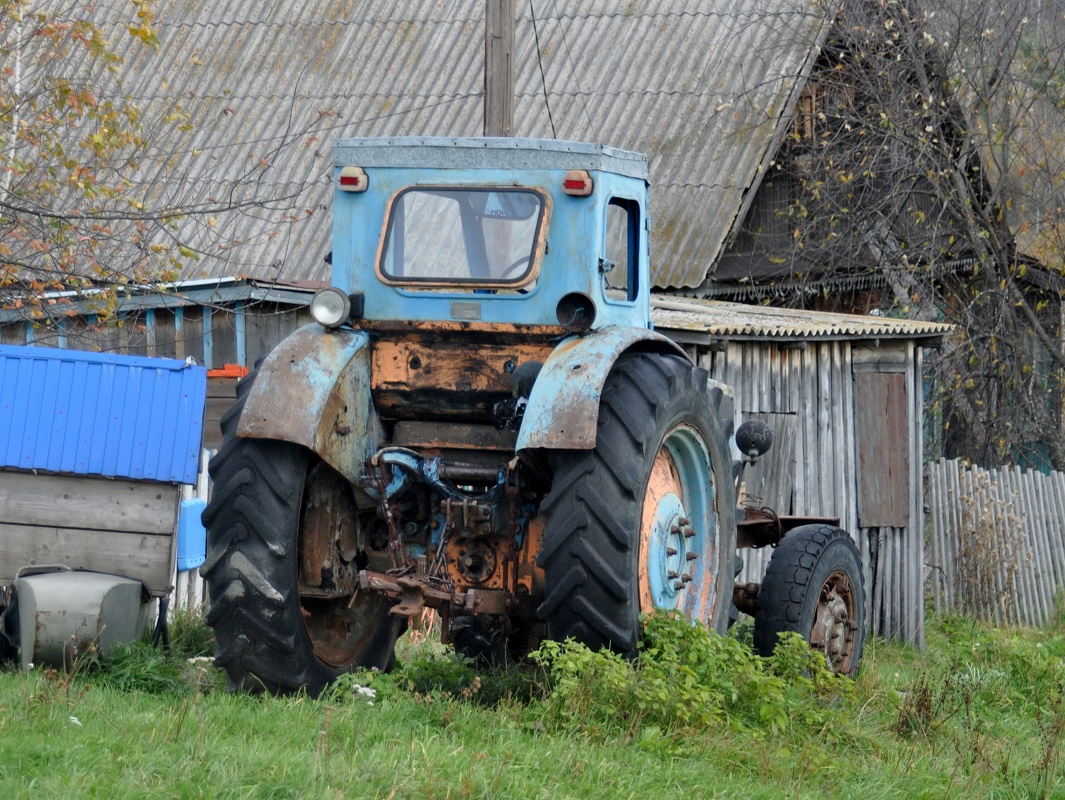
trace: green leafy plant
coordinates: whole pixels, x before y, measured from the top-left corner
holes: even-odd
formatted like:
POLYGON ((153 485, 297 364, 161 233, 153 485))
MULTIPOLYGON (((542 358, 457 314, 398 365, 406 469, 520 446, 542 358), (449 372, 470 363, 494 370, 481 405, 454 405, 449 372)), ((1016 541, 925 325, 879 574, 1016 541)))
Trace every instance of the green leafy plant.
POLYGON ((548 719, 561 728, 578 728, 590 733, 623 732, 630 734, 650 729, 670 733, 728 724, 776 734, 796 726, 822 726, 830 709, 851 697, 850 681, 829 671, 822 655, 812 651, 800 636, 785 637, 771 659, 762 659, 737 639, 719 636, 675 616, 662 614, 647 618, 639 658, 632 663, 609 651, 594 652, 576 642, 544 642, 534 657, 551 675, 551 693, 545 703, 548 719))

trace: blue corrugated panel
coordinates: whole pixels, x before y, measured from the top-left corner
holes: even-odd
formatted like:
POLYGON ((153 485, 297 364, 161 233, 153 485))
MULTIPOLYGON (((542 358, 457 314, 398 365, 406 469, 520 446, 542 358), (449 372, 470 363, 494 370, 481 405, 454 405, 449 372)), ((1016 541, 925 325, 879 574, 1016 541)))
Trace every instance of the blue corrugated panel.
POLYGON ((43 348, 0 345, 0 467, 7 467, 180 483, 195 483, 200 450, 207 383, 206 369, 174 360, 43 348))

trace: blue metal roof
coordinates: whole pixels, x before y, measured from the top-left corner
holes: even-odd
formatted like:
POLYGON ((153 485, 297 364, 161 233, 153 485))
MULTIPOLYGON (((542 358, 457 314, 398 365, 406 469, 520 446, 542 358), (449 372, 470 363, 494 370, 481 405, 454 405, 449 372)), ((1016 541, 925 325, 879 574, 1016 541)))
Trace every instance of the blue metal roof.
POLYGON ((0 467, 18 468, 190 484, 195 482, 202 435, 207 381, 206 369, 175 360, 44 348, 0 345, 0 467))

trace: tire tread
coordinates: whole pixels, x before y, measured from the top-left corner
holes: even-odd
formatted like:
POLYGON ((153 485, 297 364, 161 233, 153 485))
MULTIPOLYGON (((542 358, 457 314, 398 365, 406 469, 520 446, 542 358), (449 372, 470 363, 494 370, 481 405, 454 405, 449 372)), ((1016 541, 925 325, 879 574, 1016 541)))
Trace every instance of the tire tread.
POLYGON ((677 356, 640 353, 620 357, 605 385, 600 406, 597 442, 594 450, 554 454, 555 473, 552 488, 541 505, 547 532, 537 561, 547 574, 546 597, 538 612, 548 623, 550 637, 558 640, 573 638, 593 648, 607 647, 630 655, 635 653, 639 631, 639 600, 633 566, 638 543, 644 472, 660 443, 653 439, 677 399, 706 391, 707 372, 677 356))

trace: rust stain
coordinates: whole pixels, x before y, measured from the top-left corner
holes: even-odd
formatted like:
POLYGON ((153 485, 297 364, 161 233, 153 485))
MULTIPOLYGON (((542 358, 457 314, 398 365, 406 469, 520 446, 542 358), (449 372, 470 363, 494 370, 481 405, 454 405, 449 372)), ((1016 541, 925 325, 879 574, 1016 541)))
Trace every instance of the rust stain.
POLYGON ((532 596, 542 596, 545 590, 544 570, 536 564, 536 557, 542 547, 544 532, 544 519, 542 515, 538 515, 528 523, 523 549, 518 554, 516 573, 517 591, 532 596))
POLYGON ((550 351, 546 348, 534 345, 480 345, 473 349, 466 343, 426 342, 403 340, 391 340, 374 343, 372 362, 372 389, 451 389, 459 391, 485 391, 510 393, 513 386, 512 373, 517 366, 528 361, 543 360, 550 351))
POLYGON ((667 451, 663 448, 656 455, 645 491, 641 520, 639 550, 637 571, 641 613, 651 613, 656 607, 652 598, 648 568, 652 531, 658 512, 659 503, 670 494, 679 495, 679 482, 671 459, 667 451))
POLYGON ((507 323, 495 323, 471 321, 440 320, 430 321, 398 320, 360 320, 359 329, 370 332, 392 334, 424 334, 430 337, 436 335, 452 333, 467 334, 485 334, 497 341, 513 340, 527 342, 534 342, 539 339, 554 341, 561 337, 570 335, 561 326, 547 325, 522 325, 507 323))

